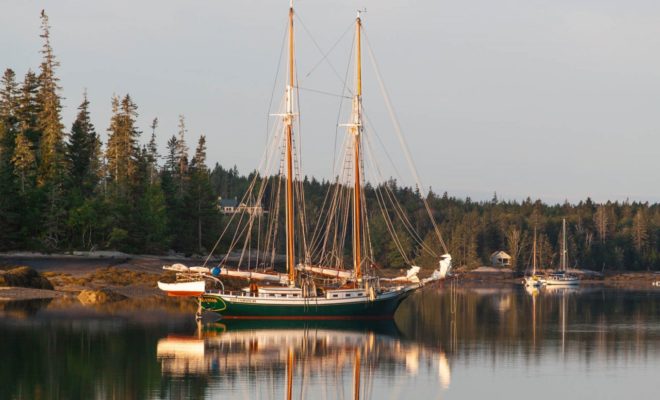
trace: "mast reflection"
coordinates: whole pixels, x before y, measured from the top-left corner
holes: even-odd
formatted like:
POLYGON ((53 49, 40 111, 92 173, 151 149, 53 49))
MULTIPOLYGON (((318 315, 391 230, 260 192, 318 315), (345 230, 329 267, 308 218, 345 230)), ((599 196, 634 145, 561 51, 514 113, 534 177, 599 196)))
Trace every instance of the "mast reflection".
POLYGON ((171 336, 159 340, 157 346, 157 357, 164 377, 183 378, 197 377, 214 382, 219 385, 233 385, 238 382, 249 380, 251 376, 259 376, 257 384, 262 385, 267 381, 273 384, 269 394, 280 393, 286 399, 303 397, 308 382, 315 380, 323 380, 342 398, 370 399, 374 375, 418 375, 421 365, 425 366, 424 371, 435 369, 439 389, 448 389, 451 383, 450 362, 442 349, 406 340, 401 336, 394 322, 388 321, 363 323, 344 321, 318 321, 312 322, 280 321, 231 321, 200 326, 196 334, 187 337, 171 336), (343 395, 344 386, 350 392, 343 395))

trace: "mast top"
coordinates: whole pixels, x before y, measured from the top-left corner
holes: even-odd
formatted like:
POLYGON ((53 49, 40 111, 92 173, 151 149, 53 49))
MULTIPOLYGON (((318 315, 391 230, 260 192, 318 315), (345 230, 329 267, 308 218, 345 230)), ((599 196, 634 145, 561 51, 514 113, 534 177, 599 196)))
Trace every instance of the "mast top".
POLYGON ((367 9, 365 8, 361 9, 358 9, 357 12, 357 19, 360 19, 362 13, 366 13, 367 11, 367 9))

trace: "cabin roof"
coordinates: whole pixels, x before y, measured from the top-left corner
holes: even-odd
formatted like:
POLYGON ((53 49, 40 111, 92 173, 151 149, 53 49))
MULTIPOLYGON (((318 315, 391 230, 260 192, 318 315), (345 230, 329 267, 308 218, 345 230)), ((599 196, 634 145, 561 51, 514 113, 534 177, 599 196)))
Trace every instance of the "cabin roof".
POLYGON ((222 207, 237 207, 238 205, 238 201, 235 199, 227 199, 219 198, 219 205, 222 207))

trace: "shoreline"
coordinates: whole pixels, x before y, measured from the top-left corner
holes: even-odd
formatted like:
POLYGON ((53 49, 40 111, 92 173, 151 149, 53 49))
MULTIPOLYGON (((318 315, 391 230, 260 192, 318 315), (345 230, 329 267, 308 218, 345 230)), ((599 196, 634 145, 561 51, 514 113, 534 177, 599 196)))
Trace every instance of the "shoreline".
MULTIPOLYGON (((35 289, 19 287, 0 287, 0 302, 64 298, 75 299, 82 290, 111 290, 130 300, 151 298, 156 299, 163 299, 168 297, 156 287, 156 282, 171 273, 163 270, 162 266, 177 261, 192 264, 203 262, 204 258, 175 255, 158 256, 154 255, 136 255, 117 252, 75 252, 71 254, 51 254, 20 252, 0 253, 0 266, 28 266, 39 272, 53 284, 54 290, 35 289)), ((655 286, 654 282, 660 283, 660 273, 647 271, 631 272, 606 271, 602 274, 584 270, 581 284, 589 287, 600 286, 612 288, 648 290, 660 290, 660 286, 655 286)), ((503 285, 519 285, 522 278, 512 270, 503 270, 490 267, 481 267, 474 270, 456 270, 453 278, 459 286, 485 288, 503 285)), ((398 273, 399 269, 393 269, 387 273, 398 273)))

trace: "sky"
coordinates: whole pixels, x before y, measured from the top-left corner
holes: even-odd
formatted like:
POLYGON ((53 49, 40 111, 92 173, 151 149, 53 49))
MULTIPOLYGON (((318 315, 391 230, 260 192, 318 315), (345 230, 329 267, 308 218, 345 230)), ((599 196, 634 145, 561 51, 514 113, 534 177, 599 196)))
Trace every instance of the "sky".
MULTIPOLYGON (((296 48, 298 85, 305 89, 300 96, 303 174, 330 177, 336 138, 345 134, 336 127, 348 117, 339 114, 339 97, 327 95, 341 93, 352 44, 351 26, 358 8, 368 10, 363 16, 365 32, 424 187, 455 196, 489 201, 494 192, 503 200, 541 199, 547 202, 576 202, 589 197, 597 201, 618 200, 660 201, 660 4, 657 0, 408 0, 296 0, 296 48)), ((288 11, 288 0, 93 0, 23 1, 0 0, 0 69, 13 68, 21 78, 29 68, 36 70, 40 62, 39 13, 44 8, 50 17, 52 45, 61 65, 58 71, 64 99, 63 122, 69 130, 86 89, 93 121, 104 141, 110 117, 110 97, 130 93, 139 108, 139 125, 146 143, 152 118, 159 117, 158 141, 163 152, 167 138, 176 133, 179 114, 186 116, 189 148, 194 148, 200 133, 207 136, 209 161, 249 172, 259 165, 272 117, 282 93, 282 68, 277 75, 288 11)), ((400 152, 372 63, 364 71, 364 106, 372 128, 377 132, 395 166, 382 169, 406 185, 415 184, 400 152)))

